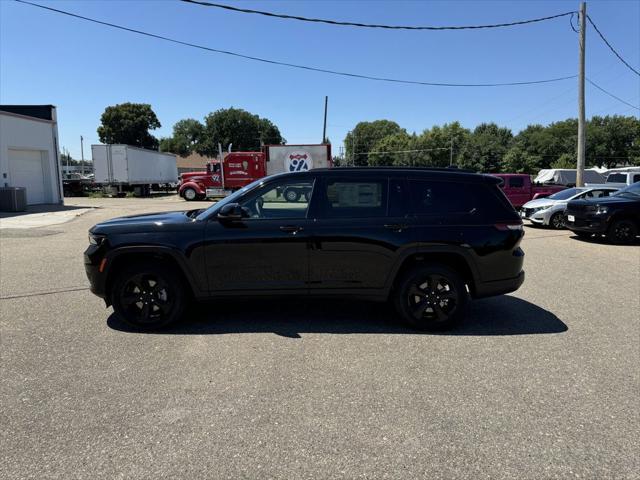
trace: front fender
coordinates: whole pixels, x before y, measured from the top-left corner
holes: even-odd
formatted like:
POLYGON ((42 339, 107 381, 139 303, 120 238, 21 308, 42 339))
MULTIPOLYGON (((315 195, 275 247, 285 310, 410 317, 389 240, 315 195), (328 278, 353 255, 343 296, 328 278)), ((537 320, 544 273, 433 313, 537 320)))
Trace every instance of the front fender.
POLYGON ((183 191, 188 188, 192 188, 194 190, 200 195, 205 195, 206 191, 206 189, 202 188, 198 183, 194 182, 186 182, 180 186, 179 193, 181 195, 182 195, 183 191))

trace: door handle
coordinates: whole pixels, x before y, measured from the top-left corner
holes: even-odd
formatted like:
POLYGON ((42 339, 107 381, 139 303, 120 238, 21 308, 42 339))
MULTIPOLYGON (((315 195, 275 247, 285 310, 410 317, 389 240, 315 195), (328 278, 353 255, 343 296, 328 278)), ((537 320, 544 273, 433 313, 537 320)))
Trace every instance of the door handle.
POLYGON ((301 231, 303 231, 303 227, 290 225, 285 225, 287 226, 280 226, 279 229, 284 232, 289 233, 295 234, 301 231))
POLYGON ((391 230, 398 232, 400 232, 408 227, 407 226, 406 224, 385 224, 384 227, 391 230))

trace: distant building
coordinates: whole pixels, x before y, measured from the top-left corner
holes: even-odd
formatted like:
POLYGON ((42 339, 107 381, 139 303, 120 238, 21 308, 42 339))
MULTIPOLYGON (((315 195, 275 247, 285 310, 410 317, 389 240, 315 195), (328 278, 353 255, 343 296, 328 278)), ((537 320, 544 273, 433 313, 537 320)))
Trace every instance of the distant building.
POLYGON ((185 157, 178 156, 176 161, 179 175, 181 173, 196 171, 202 171, 206 170, 206 164, 209 162, 213 162, 216 160, 213 158, 207 157, 196 153, 192 153, 185 157))
POLYGON ((26 187, 27 204, 63 204, 62 173, 59 154, 56 107, 52 105, 0 105, 0 187, 26 187))

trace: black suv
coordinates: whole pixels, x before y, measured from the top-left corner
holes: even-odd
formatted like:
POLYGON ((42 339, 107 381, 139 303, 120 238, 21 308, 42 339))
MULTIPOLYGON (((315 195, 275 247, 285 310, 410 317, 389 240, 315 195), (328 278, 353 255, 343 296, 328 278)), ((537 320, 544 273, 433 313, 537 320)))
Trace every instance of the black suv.
POLYGON ((640 230, 640 181, 618 191, 610 196, 587 200, 575 200, 568 203, 565 213, 565 223, 567 228, 580 237, 589 237, 594 234, 606 235, 607 239, 613 243, 619 244, 634 243, 640 230))
POLYGON ((138 328, 158 328, 179 318, 189 300, 229 297, 289 295, 356 297, 380 301, 392 300, 401 316, 414 327, 425 329, 447 328, 464 315, 469 298, 493 296, 517 290, 524 281, 523 262, 524 252, 518 247, 524 234, 521 219, 498 187, 499 178, 445 169, 337 168, 276 175, 256 181, 205 210, 151 214, 115 219, 94 226, 89 233, 90 246, 85 253, 85 265, 93 293, 103 298, 123 320, 138 328), (289 189, 310 191, 294 200, 281 195, 289 189))

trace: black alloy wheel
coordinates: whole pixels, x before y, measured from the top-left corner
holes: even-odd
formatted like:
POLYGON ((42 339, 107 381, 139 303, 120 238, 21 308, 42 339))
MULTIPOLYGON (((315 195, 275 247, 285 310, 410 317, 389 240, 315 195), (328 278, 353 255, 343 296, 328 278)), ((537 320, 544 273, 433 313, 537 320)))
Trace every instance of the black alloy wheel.
POLYGON ((607 236, 612 243, 619 244, 628 244, 634 242, 638 233, 638 228, 632 220, 627 219, 615 220, 609 230, 607 236))
POLYGON ((464 316, 468 300, 468 295, 463 281, 458 273, 448 267, 435 265, 415 268, 407 274, 396 295, 396 308, 406 321, 415 328, 427 330, 440 330, 450 327, 464 316))
POLYGON ((553 214, 549 222, 553 229, 564 229, 566 225, 565 224, 564 212, 558 212, 554 214, 553 214))
POLYGON ((128 324, 141 329, 155 329, 166 325, 178 319, 183 311, 184 301, 184 292, 176 274, 168 269, 151 265, 134 265, 121 272, 118 276, 112 292, 112 303, 117 314, 128 324))

